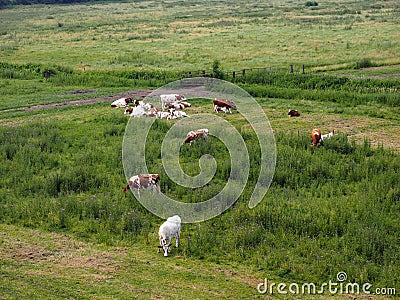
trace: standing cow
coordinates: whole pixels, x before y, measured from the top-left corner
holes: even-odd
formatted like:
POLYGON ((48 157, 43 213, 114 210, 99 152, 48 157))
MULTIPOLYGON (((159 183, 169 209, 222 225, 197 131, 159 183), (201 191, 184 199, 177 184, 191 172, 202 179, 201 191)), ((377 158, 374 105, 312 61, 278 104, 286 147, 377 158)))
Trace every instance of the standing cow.
POLYGON ((207 129, 197 129, 199 130, 190 131, 187 135, 183 143, 183 144, 190 143, 190 145, 196 140, 202 137, 203 138, 207 138, 209 134, 209 130, 207 129))
POLYGON ((181 219, 178 215, 174 215, 174 216, 168 218, 160 227, 158 232, 160 245, 158 247, 160 251, 161 248, 163 252, 165 257, 167 257, 169 252, 170 252, 171 241, 173 236, 175 236, 176 240, 176 247, 180 246, 179 245, 180 235, 181 223, 181 219))

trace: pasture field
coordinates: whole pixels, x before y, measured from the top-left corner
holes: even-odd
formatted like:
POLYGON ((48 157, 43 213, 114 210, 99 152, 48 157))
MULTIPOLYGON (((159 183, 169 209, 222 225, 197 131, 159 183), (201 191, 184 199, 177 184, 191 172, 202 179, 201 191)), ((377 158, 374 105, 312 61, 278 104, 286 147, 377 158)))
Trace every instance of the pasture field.
MULTIPOLYGON (((307 6, 305 1, 170 1, 105 2, 67 5, 32 5, 0 9, 0 299, 7 299, 171 299, 292 299, 294 295, 259 294, 256 286, 266 278, 275 283, 314 283, 318 286, 336 280, 338 272, 346 272, 350 283, 372 283, 371 294, 378 288, 395 288, 396 295, 337 294, 295 295, 307 299, 395 299, 400 293, 400 154, 399 3, 395 1, 325 1, 316 6, 307 6), (250 210, 247 204, 257 179, 260 162, 259 143, 248 122, 238 112, 222 116, 241 133, 248 147, 251 167, 248 184, 237 202, 222 215, 205 222, 183 225, 181 245, 166 259, 157 251, 159 226, 163 221, 146 210, 131 193, 121 191, 126 184, 121 158, 122 142, 128 118, 121 109, 110 109, 110 102, 32 109, 28 106, 128 95, 131 90, 156 88, 179 78, 184 72, 211 68, 215 61, 221 62, 221 72, 270 65, 272 69, 249 72, 233 81, 252 95, 262 107, 275 134, 277 153, 276 171, 270 189, 258 206, 250 210), (317 126, 325 133, 335 128, 336 135, 319 148, 310 147, 310 130, 317 126), (287 111, 294 108, 301 112, 300 118, 288 118, 287 111), (295 64, 295 72, 289 75, 288 64, 295 64), (298 71, 303 63, 306 67, 305 75, 298 71), (47 70, 49 78, 42 77, 47 70)), ((153 126, 146 149, 149 171, 160 174, 162 191, 173 198, 186 202, 199 202, 219 192, 225 184, 230 167, 229 153, 215 137, 181 148, 180 164, 191 176, 200 172, 198 161, 203 154, 213 154, 218 167, 215 177, 207 186, 191 190, 179 186, 168 177, 163 169, 159 150, 165 134, 175 121, 157 120, 153 126)), ((192 98, 187 114, 210 113, 213 107, 210 100, 192 98)))
MULTIPOLYGON (((334 279, 338 272, 345 271, 354 282, 369 282, 376 287, 399 287, 399 235, 400 158, 398 154, 381 146, 372 148, 369 140, 362 141, 360 145, 350 142, 342 130, 322 147, 311 149, 308 129, 313 125, 325 128, 345 122, 358 122, 366 126, 379 126, 379 118, 363 116, 363 109, 354 108, 359 114, 345 110, 339 114, 326 110, 326 102, 306 101, 289 102, 280 99, 258 98, 274 127, 277 146, 277 167, 272 186, 260 205, 251 210, 246 206, 257 176, 258 149, 255 137, 248 125, 238 114, 224 116, 241 131, 249 148, 253 168, 249 178, 249 185, 234 206, 217 218, 198 224, 185 224, 182 233, 182 245, 166 260, 156 253, 157 230, 161 220, 147 212, 131 194, 124 195, 122 188, 126 183, 122 170, 121 145, 127 119, 120 110, 110 108, 108 103, 57 108, 38 111, 8 111, 2 113, 1 141, 2 169, 0 188, 1 212, 4 233, 2 237, 2 280, 7 287, 3 295, 7 299, 29 294, 30 285, 38 286, 38 297, 64 296, 89 298, 91 294, 107 297, 108 291, 117 297, 137 295, 169 298, 175 290, 183 299, 194 293, 199 298, 215 297, 219 293, 227 298, 258 297, 257 284, 268 278, 277 282, 314 282, 318 284, 334 279), (156 280, 167 275, 157 267, 161 266, 183 273, 172 280, 164 278, 163 283, 169 288, 160 290, 156 280), (299 119, 286 117, 287 106, 294 104, 308 116, 299 119), (54 267, 67 274, 82 274, 77 278, 88 278, 84 285, 76 280, 69 280, 67 275, 59 277, 50 271, 54 267), (37 242, 34 237, 24 240, 33 233, 19 227, 37 229, 33 236, 44 236, 46 242, 37 242), (61 247, 54 239, 66 239, 75 246, 61 247), (12 257, 8 249, 10 245, 20 250, 12 257), (84 262, 82 266, 72 265, 75 260, 84 262), (24 285, 17 284, 20 280, 29 282, 24 285), (200 294, 192 291, 195 285, 200 294)), ((218 191, 225 180, 227 151, 209 152, 219 146, 216 140, 195 144, 190 151, 182 149, 186 156, 181 162, 184 170, 191 174, 199 172, 196 162, 203 153, 212 153, 222 167, 210 184, 193 192, 177 187, 166 175, 161 166, 158 150, 164 134, 171 125, 166 121, 158 121, 154 129, 148 149, 150 171, 161 173, 161 189, 172 197, 190 202, 202 200, 218 191)), ((211 111, 211 101, 192 100, 191 114, 211 111)), ((399 120, 392 120, 393 127, 399 120)))
POLYGON ((117 70, 133 68, 191 71, 211 68, 212 61, 219 60, 225 69, 230 70, 253 67, 277 67, 288 68, 289 64, 324 69, 345 69, 355 66, 361 59, 370 59, 374 65, 391 65, 400 62, 398 55, 400 51, 399 33, 399 4, 397 0, 375 1, 324 1, 313 7, 305 6, 306 1, 211 1, 174 0, 170 1, 140 1, 121 3, 105 2, 69 5, 38 5, 13 7, 0 10, 0 61, 21 64, 28 63, 62 66, 82 70, 117 70))

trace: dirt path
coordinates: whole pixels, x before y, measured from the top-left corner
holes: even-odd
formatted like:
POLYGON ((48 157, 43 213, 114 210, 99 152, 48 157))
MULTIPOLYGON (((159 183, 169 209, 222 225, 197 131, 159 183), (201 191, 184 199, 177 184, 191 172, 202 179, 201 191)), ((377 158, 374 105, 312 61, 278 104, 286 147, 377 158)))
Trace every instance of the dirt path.
MULTIPOLYGON (((61 107, 77 105, 84 105, 97 103, 104 102, 111 102, 119 98, 124 97, 130 97, 135 99, 140 98, 144 98, 154 90, 148 89, 142 89, 140 90, 136 90, 124 92, 123 94, 116 96, 107 96, 96 98, 82 100, 78 100, 63 102, 47 104, 31 106, 24 107, 10 110, 20 110, 24 111, 41 110, 48 109, 56 107, 61 107)), ((93 90, 80 90, 76 91, 66 92, 69 94, 83 94, 93 92, 93 90)))

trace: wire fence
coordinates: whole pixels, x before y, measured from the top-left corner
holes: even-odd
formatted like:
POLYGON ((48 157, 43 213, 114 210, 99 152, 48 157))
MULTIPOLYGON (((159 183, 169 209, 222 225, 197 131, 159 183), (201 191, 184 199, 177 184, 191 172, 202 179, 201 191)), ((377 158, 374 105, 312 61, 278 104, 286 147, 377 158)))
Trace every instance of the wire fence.
MULTIPOLYGON (((262 67, 248 68, 244 68, 240 70, 226 71, 221 70, 221 74, 224 78, 229 79, 235 80, 237 78, 244 77, 248 74, 252 72, 266 72, 277 73, 281 72, 298 73, 305 73, 305 67, 304 65, 295 68, 294 65, 290 65, 288 69, 284 68, 270 67, 262 67)), ((203 77, 216 77, 212 69, 207 70, 202 70, 190 71, 182 73, 181 76, 182 78, 203 77)))

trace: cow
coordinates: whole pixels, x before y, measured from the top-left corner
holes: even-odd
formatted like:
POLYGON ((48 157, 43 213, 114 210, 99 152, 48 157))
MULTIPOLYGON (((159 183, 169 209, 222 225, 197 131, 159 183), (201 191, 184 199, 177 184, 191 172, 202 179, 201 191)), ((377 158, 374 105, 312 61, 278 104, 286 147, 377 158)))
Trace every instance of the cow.
POLYGON ((299 111, 297 110, 291 109, 288 111, 288 115, 291 117, 299 117, 300 115, 299 111))
POLYGON ((230 108, 223 106, 214 105, 214 112, 218 113, 220 111, 224 112, 226 114, 227 112, 232 113, 230 109, 230 108))
POLYGON ((159 175, 157 174, 138 174, 140 175, 135 175, 130 178, 127 186, 123 189, 124 191, 125 192, 131 189, 136 189, 139 194, 139 198, 140 196, 139 190, 142 189, 157 191, 160 191, 159 183, 158 185, 159 179, 159 175))
POLYGON ((181 223, 181 219, 178 215, 174 215, 174 216, 168 218, 160 227, 158 232, 160 245, 158 247, 158 251, 159 253, 161 248, 165 257, 167 257, 169 252, 170 252, 171 241, 174 235, 176 239, 176 247, 180 246, 179 245, 180 235, 181 223))
POLYGON ((162 94, 164 95, 160 95, 160 97, 162 105, 162 109, 166 109, 169 103, 177 102, 186 100, 185 96, 177 94, 162 94))
POLYGON ((180 105, 181 104, 186 108, 187 107, 191 107, 192 105, 188 102, 183 101, 179 101, 180 105))
POLYGON ((233 101, 224 99, 220 99, 216 98, 213 100, 214 108, 214 112, 223 111, 226 113, 228 113, 226 112, 232 113, 231 109, 232 109, 236 110, 237 108, 233 101))
POLYGON ((161 111, 158 108, 154 107, 149 110, 150 111, 145 112, 145 116, 148 117, 157 117, 157 114, 161 111))
POLYGON ((144 108, 142 106, 139 106, 135 107, 129 107, 125 110, 124 114, 129 115, 131 116, 129 117, 139 117, 146 116, 146 112, 144 108))
POLYGON ((321 135, 321 141, 319 142, 322 142, 327 139, 331 138, 334 134, 334 130, 331 131, 327 134, 321 135))
POLYGON ((150 110, 150 109, 154 108, 153 104, 149 103, 150 102, 145 102, 141 100, 135 100, 134 103, 135 107, 139 107, 138 106, 142 107, 146 110, 150 110))
POLYGON ((168 103, 166 106, 166 108, 171 109, 182 110, 186 107, 184 105, 177 101, 176 102, 168 103))
POLYGON ((209 130, 207 129, 197 129, 199 130, 190 131, 187 135, 183 143, 183 144, 190 143, 190 145, 196 140, 200 138, 207 138, 209 134, 209 130))
POLYGON ((320 142, 321 138, 321 133, 320 129, 313 129, 311 133, 312 143, 311 145, 314 146, 318 146, 320 142))
POLYGON ((121 98, 116 100, 111 103, 111 107, 116 108, 123 108, 127 106, 128 104, 133 102, 132 98, 121 98))
POLYGON ((181 111, 177 111, 174 109, 170 109, 169 111, 169 115, 167 117, 168 120, 180 118, 187 117, 189 117, 185 112, 181 111))

